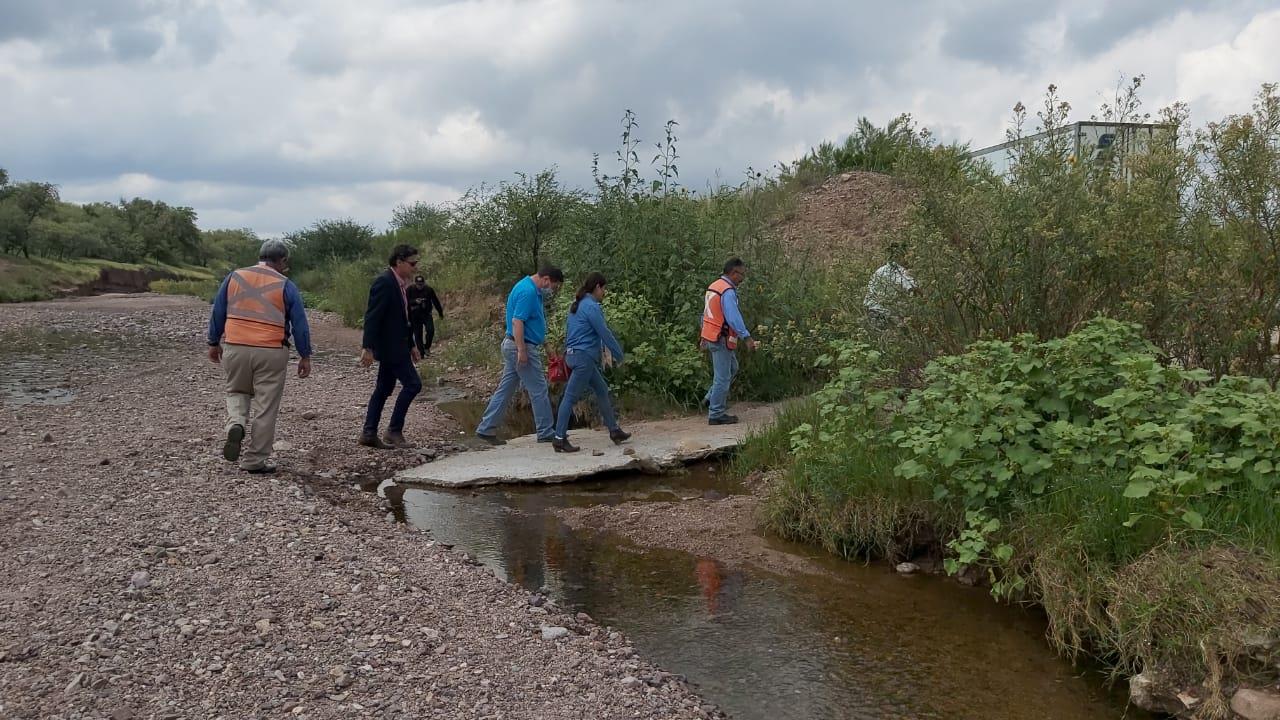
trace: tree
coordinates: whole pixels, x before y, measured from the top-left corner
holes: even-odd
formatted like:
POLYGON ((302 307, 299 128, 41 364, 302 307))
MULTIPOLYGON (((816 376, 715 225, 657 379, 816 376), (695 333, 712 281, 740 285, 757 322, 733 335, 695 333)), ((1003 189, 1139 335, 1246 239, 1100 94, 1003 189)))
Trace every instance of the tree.
POLYGON ((30 257, 32 238, 32 225, 37 218, 51 214, 56 208, 59 198, 56 186, 50 183, 30 182, 8 184, 6 175, 6 182, 0 189, 0 237, 7 252, 21 251, 25 257, 30 257))
POLYGON ((130 232, 141 246, 144 257, 167 262, 182 261, 203 264, 206 259, 202 245, 200 232, 196 224, 196 212, 190 207, 172 207, 163 202, 135 198, 128 201, 121 201, 120 207, 130 232))
POLYGON ((493 274, 498 280, 511 280, 534 271, 545 261, 545 250, 573 212, 583 201, 580 192, 562 189, 554 169, 547 169, 532 177, 519 172, 516 183, 503 182, 495 190, 483 185, 468 191, 457 206, 451 243, 458 252, 493 274))
POLYGON ((288 234, 284 238, 291 247, 295 265, 306 265, 313 268, 330 261, 354 261, 369 254, 372 249, 375 235, 373 228, 350 219, 318 221, 308 228, 288 234))
POLYGON ((256 263, 261 245, 261 240, 252 229, 245 228, 240 229, 225 229, 207 230, 202 232, 202 243, 209 262, 221 262, 236 268, 249 266, 256 263))

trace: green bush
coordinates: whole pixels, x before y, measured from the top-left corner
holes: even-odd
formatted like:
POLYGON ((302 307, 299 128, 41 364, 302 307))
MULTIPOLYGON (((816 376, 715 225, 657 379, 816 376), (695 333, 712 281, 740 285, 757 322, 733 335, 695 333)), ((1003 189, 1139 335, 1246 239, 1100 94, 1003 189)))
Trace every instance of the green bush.
POLYGON ((1265 382, 1233 376, 1212 381, 1208 373, 1164 362, 1136 325, 1098 318, 1062 339, 1038 342, 1030 336, 975 343, 964 355, 940 357, 927 367, 922 388, 897 388, 880 352, 862 343, 843 341, 822 361, 834 367, 833 379, 813 397, 811 410, 784 417, 785 423, 749 443, 744 453, 785 467, 765 505, 770 528, 848 556, 904 557, 931 547, 943 552, 947 571, 990 579, 994 595, 1038 601, 1048 612, 1051 639, 1064 651, 1092 651, 1125 672, 1159 666, 1196 681, 1222 664, 1243 663, 1241 638, 1275 621, 1265 610, 1280 583, 1280 395, 1265 382), (1223 572, 1208 572, 1193 563, 1217 557, 1223 572))

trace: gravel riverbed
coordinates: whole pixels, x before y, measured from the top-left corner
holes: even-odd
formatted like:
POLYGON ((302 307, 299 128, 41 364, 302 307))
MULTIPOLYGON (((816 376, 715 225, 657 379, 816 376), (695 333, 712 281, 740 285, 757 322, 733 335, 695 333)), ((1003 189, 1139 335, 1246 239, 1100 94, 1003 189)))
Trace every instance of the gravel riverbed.
POLYGON ((0 691, 0 718, 87 718, 426 717, 467 718, 693 718, 721 716, 681 679, 637 658, 625 636, 505 582, 421 532, 395 522, 376 495, 359 488, 433 457, 455 451, 459 428, 429 402, 416 402, 405 432, 419 447, 406 451, 373 451, 354 444, 373 376, 355 365, 358 335, 324 315, 312 317, 318 355, 311 379, 289 378, 277 432, 281 473, 271 479, 246 475, 221 459, 222 398, 220 369, 203 357, 207 304, 191 299, 140 294, 0 307, 0 338, 28 352, 54 346, 44 372, 63 379, 75 397, 62 405, 0 403, 0 691), (111 339, 109 343, 77 342, 80 336, 111 339))

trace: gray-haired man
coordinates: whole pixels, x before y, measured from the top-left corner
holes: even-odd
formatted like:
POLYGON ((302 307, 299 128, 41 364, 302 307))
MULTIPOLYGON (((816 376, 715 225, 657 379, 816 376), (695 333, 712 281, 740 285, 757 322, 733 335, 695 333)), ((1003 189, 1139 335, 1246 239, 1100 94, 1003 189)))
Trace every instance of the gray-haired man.
POLYGON ((228 413, 223 457, 231 461, 239 460, 241 469, 254 474, 272 473, 277 468, 268 462, 273 446, 277 414, 284 388, 289 356, 288 342, 291 335, 299 352, 298 377, 305 378, 310 375, 312 350, 308 323, 300 293, 294 284, 283 275, 288 269, 288 247, 280 240, 268 240, 261 246, 259 264, 230 272, 215 297, 208 330, 208 357, 215 364, 222 364, 226 380, 226 405, 228 413), (250 409, 254 417, 248 450, 241 457, 241 446, 249 426, 250 409))

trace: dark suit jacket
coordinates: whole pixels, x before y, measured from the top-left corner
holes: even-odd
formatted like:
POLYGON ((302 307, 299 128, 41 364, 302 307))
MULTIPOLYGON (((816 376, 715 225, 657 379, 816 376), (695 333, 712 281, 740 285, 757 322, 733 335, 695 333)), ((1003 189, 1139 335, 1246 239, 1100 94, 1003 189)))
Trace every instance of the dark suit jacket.
POLYGON ((371 350, 378 362, 396 362, 410 360, 410 350, 413 345, 412 334, 398 280, 389 268, 377 277, 372 284, 364 320, 362 348, 371 350))

